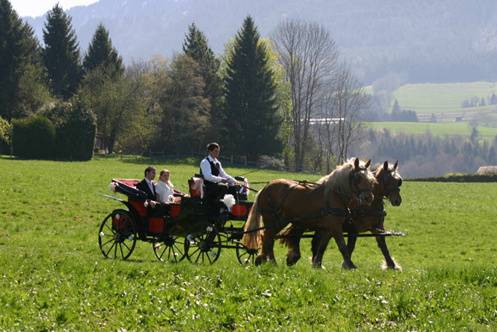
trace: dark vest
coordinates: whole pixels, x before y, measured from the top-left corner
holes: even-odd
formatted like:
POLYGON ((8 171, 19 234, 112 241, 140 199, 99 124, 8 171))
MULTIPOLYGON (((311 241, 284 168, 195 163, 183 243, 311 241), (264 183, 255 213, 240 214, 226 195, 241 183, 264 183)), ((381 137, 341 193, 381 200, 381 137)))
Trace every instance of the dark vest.
MULTIPOLYGON (((219 176, 220 172, 220 170, 219 163, 215 163, 208 158, 204 158, 209 162, 211 169, 211 174, 215 176, 219 176)), ((200 173, 203 177, 202 171, 200 168, 200 173)), ((210 181, 206 181, 204 182, 208 182, 210 181)))

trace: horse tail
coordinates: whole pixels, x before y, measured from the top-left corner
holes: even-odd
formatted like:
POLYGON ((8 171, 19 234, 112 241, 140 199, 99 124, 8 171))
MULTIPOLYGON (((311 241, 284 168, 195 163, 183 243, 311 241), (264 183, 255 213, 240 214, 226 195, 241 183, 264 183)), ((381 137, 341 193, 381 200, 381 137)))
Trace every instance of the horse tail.
POLYGON ((278 236, 280 236, 280 243, 281 245, 288 246, 289 244, 289 235, 291 234, 294 229, 294 226, 291 222, 290 224, 286 226, 283 230, 279 232, 278 236))
POLYGON ((242 238, 242 244, 246 247, 250 249, 259 249, 262 245, 262 239, 264 232, 263 227, 263 223, 262 214, 259 207, 260 202, 259 201, 265 187, 256 196, 254 203, 250 211, 246 222, 244 228, 244 234, 242 238))

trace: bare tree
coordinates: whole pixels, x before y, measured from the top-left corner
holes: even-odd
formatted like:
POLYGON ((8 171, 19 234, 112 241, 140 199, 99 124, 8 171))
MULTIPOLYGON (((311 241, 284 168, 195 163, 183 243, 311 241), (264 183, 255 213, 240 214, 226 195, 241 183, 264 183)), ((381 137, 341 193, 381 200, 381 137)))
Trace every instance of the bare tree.
POLYGON ((317 106, 317 102, 326 83, 330 81, 337 63, 338 52, 334 41, 327 30, 322 25, 294 20, 287 20, 279 24, 272 38, 276 49, 279 54, 279 60, 286 72, 286 79, 290 82, 292 104, 291 111, 291 119, 293 134, 293 146, 295 158, 295 169, 298 171, 303 170, 306 152, 306 146, 309 141, 311 115, 317 106))
POLYGON ((369 105, 369 98, 357 80, 355 79, 347 65, 341 64, 337 71, 334 83, 322 99, 322 104, 323 117, 327 120, 324 124, 326 131, 327 149, 329 149, 328 156, 334 156, 338 163, 344 162, 348 155, 349 150, 352 144, 361 137, 360 123, 359 118, 361 113, 369 105))

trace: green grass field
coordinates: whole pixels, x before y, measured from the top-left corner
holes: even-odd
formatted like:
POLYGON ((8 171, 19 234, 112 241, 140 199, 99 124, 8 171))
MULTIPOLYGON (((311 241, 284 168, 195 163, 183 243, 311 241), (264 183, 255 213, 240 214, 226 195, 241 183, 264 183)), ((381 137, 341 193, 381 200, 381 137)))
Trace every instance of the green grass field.
MULTIPOLYGON (((387 129, 394 133, 400 133, 418 135, 422 135, 428 132, 436 136, 455 136, 457 135, 469 137, 473 128, 467 123, 462 122, 454 123, 437 123, 415 122, 365 122, 364 125, 366 128, 379 129, 387 129)), ((497 135, 497 127, 491 127, 477 126, 477 129, 481 138, 493 140, 497 135)))
POLYGON ((415 110, 418 113, 439 113, 464 111, 468 112, 475 111, 482 111, 496 109, 496 105, 471 108, 462 108, 461 105, 464 100, 476 96, 482 98, 486 98, 497 92, 497 85, 493 82, 470 82, 466 83, 455 83, 433 84, 428 83, 420 84, 407 84, 402 86, 394 92, 394 96, 398 101, 402 108, 415 110))
MULTIPOLYGON (((497 184, 406 183, 402 186, 403 204, 397 208, 388 207, 387 228, 407 231, 408 237, 387 239, 391 251, 404 272, 381 271, 382 257, 372 238, 359 239, 353 258, 359 270, 341 271, 341 258, 334 244, 330 244, 324 258, 326 270, 313 270, 308 260, 309 242, 303 239, 303 258, 295 267, 284 266, 284 250, 278 246, 277 257, 280 264, 276 266, 243 267, 238 264, 234 252, 224 251, 213 266, 195 266, 185 261, 175 265, 160 263, 155 258, 150 244, 140 242, 129 261, 103 259, 97 244, 99 222, 113 209, 122 206, 97 195, 107 192, 111 177, 140 178, 147 163, 139 160, 99 159, 87 162, 20 161, 0 158, 0 311, 0 330, 111 330, 184 330, 193 331, 216 330, 375 330, 384 329, 398 331, 497 330, 497 267, 495 237, 497 233, 496 210, 497 184)), ((186 189, 186 180, 198 167, 173 162, 166 165, 172 172, 172 180, 179 188, 186 189)), ((265 181, 279 177, 316 179, 312 176, 260 171, 248 175, 252 181, 265 181)), ((249 170, 227 169, 233 176, 249 170)))

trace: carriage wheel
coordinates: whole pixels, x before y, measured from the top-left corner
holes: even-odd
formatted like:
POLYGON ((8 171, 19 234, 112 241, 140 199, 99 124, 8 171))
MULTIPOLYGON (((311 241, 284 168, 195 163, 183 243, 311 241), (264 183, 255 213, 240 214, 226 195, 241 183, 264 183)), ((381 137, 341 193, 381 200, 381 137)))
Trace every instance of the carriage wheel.
POLYGON ((209 232, 196 235, 188 235, 185 241, 185 250, 187 259, 191 262, 197 264, 212 264, 219 258, 221 250, 221 239, 219 235, 213 232, 209 232))
POLYGON ((100 249, 104 257, 109 258, 120 258, 124 260, 128 258, 132 253, 136 244, 136 231, 132 216, 128 211, 119 209, 120 210, 115 210, 106 217, 100 225, 98 241, 100 249))
POLYGON ((258 249, 250 249, 246 247, 242 244, 241 243, 237 243, 236 250, 236 255, 238 260, 240 264, 245 265, 255 265, 255 259, 258 253, 258 249))
POLYGON ((177 236, 168 236, 167 238, 153 243, 153 247, 154 253, 158 260, 163 262, 166 261, 170 262, 175 263, 179 262, 184 259, 186 255, 185 246, 185 240, 177 236))

